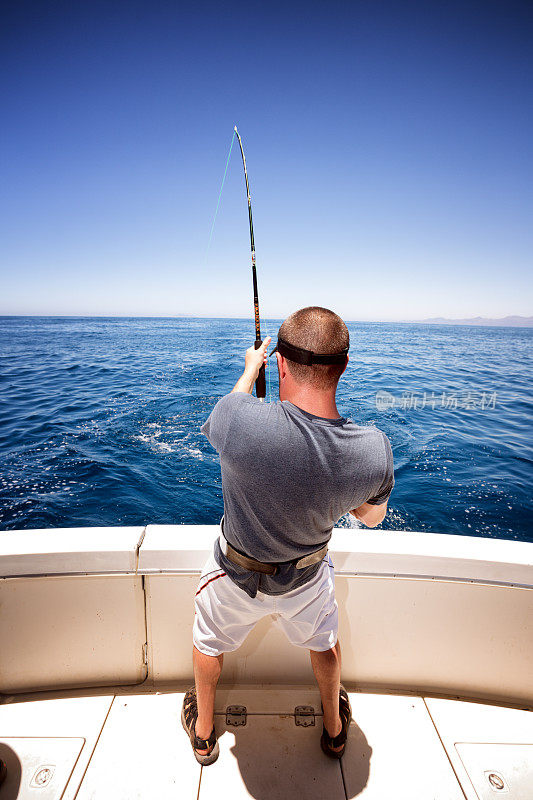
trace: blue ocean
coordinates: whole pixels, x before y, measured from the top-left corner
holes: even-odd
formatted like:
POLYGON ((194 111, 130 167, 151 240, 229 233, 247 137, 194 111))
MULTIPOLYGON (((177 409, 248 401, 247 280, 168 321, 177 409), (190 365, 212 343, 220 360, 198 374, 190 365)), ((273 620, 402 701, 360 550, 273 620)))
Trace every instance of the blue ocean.
MULTIPOLYGON (((0 528, 5 530, 30 528, 143 525, 150 523, 218 523, 223 507, 218 457, 199 429, 219 397, 230 391, 242 371, 244 351, 254 337, 251 319, 2 317, 0 321, 0 528)), ((350 323, 351 360, 339 386, 338 405, 340 412, 359 424, 378 426, 389 436, 394 452, 396 482, 383 528, 533 541, 532 362, 533 329, 382 323, 350 323)), ((268 372, 267 401, 277 399, 277 370, 273 358, 268 372)), ((268 320, 262 331, 275 337, 280 321, 268 320)), ((340 526, 358 526, 350 516, 340 520, 340 526)))

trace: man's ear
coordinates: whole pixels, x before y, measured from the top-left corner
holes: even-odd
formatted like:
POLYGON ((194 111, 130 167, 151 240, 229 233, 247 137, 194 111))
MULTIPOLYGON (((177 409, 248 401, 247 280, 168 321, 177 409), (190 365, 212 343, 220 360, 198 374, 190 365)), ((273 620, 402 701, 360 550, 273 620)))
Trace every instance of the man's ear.
POLYGON ((282 355, 278 352, 276 352, 276 357, 278 365, 279 375, 280 378, 284 378, 287 373, 287 368, 286 361, 282 355))
POLYGON ((346 369, 349 361, 349 356, 347 353, 346 357, 346 361, 345 365, 341 374, 342 375, 346 369))

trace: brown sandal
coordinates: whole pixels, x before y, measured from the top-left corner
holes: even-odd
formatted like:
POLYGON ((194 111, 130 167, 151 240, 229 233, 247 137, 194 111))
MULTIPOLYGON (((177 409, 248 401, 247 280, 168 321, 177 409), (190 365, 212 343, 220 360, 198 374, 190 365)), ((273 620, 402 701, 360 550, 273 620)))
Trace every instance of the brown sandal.
POLYGON ((340 759, 344 754, 348 733, 349 726, 351 719, 351 707, 346 689, 341 685, 339 695, 339 713, 341 720, 341 731, 336 737, 331 737, 324 726, 321 739, 321 747, 324 753, 331 758, 340 759), (343 745, 342 749, 337 751, 331 748, 337 748, 343 745))
POLYGON ((195 730, 195 726, 198 715, 196 692, 195 687, 191 687, 186 693, 184 698, 181 715, 182 724, 184 729, 189 736, 195 757, 198 762, 205 766, 209 765, 215 762, 219 755, 219 746, 216 735, 214 726, 208 739, 203 739, 197 736, 195 730), (207 754, 201 754, 197 752, 199 750, 208 750, 207 754))

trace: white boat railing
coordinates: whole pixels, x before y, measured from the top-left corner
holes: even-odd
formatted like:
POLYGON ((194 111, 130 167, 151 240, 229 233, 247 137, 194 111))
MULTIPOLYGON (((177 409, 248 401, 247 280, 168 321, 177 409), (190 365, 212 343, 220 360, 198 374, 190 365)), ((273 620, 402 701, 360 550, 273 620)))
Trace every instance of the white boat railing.
MULTIPOLYGON (((146 689, 192 681, 191 635, 197 579, 219 530, 218 526, 153 526, 141 527, 31 530, 0 532, 0 693, 5 695, 85 687, 141 685, 146 689)), ((336 593, 339 606, 344 683, 355 688, 437 694, 531 706, 533 702, 533 544, 456 535, 335 529, 330 548, 336 571, 336 593)), ((225 684, 311 684, 313 680, 307 652, 290 646, 268 616, 262 620, 237 652, 226 655, 222 679, 225 684)))

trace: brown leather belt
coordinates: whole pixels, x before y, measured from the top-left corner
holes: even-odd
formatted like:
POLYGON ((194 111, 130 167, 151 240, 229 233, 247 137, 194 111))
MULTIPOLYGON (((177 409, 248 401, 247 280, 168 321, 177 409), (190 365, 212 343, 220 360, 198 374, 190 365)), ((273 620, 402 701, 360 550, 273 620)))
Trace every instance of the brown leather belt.
MULTIPOLYGON (((220 546, 223 554, 233 563, 246 569, 264 574, 273 575, 278 571, 278 566, 275 564, 260 562, 252 558, 245 556, 233 548, 227 541, 222 533, 220 535, 220 546)), ((328 551, 328 544, 316 551, 299 559, 294 565, 296 569, 303 569, 317 563, 323 559, 328 551)))

